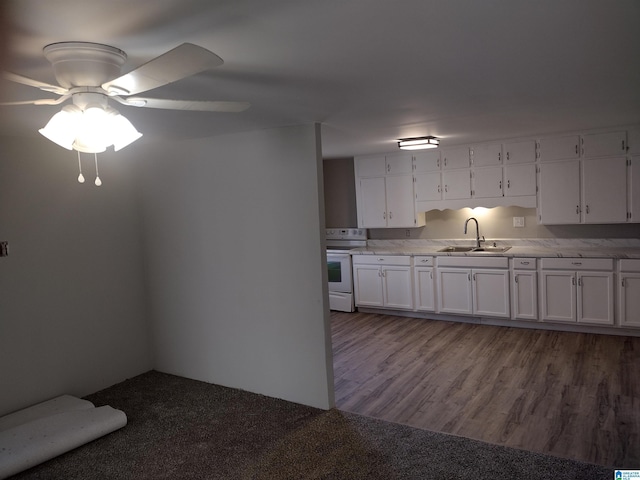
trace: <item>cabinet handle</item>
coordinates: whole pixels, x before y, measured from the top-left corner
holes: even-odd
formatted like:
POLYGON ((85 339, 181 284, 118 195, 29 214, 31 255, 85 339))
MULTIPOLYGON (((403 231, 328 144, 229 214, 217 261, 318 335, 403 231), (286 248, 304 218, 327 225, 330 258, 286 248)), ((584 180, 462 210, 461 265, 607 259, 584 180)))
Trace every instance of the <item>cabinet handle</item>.
POLYGON ((389 214, 389 218, 392 219, 392 213, 390 210, 389 214))
POLYGON ((438 193, 441 193, 441 185, 439 184, 437 189, 438 193))
POLYGON ((518 275, 515 275, 514 278, 515 283, 518 283, 518 275))
POLYGON ((579 214, 580 212, 579 205, 577 205, 576 208, 576 214, 579 214))
POLYGON ((586 209, 586 214, 589 214, 589 207, 587 204, 586 209))
POLYGON ((386 272, 384 271, 382 271, 382 275, 380 276, 385 277, 386 277, 386 272))
POLYGON ((498 159, 499 163, 502 162, 501 153, 500 151, 498 154, 498 159))
POLYGON ((440 160, 438 157, 437 162, 437 168, 440 168, 440 160))
POLYGON ((579 147, 576 143, 575 147, 575 151, 576 155, 577 155, 579 151, 578 149, 579 147))
POLYGON ((510 180, 508 180, 507 183, 507 187, 509 190, 510 186, 510 180))
POLYGON ((432 271, 428 272, 430 273, 430 279, 433 279, 433 272, 432 271))
POLYGON ((383 219, 387 220, 386 219, 386 212, 387 211, 383 212, 383 219))
POLYGON ((576 281, 575 277, 572 277, 572 285, 576 285, 576 281))
POLYGON ((448 185, 445 184, 445 192, 448 192, 448 185))
POLYGON ((501 191, 502 187, 502 180, 500 180, 499 183, 499 188, 501 191))
POLYGON ((424 259, 422 259, 421 262, 424 262, 422 263, 427 262, 430 260, 424 259))
POLYGON ((390 173, 390 164, 387 164, 387 172, 390 173))
POLYGON ((582 286, 582 279, 580 278, 578 278, 578 286, 582 286))
POLYGON ((528 261, 522 261, 521 264, 524 265, 528 265, 531 263, 528 261))
POLYGON ((447 165, 447 159, 446 157, 443 159, 444 163, 445 168, 447 165))
POLYGON ((508 150, 506 153, 506 160, 509 161, 510 157, 510 153, 508 150))
POLYGON ((471 281, 471 275, 469 272, 468 277, 468 281, 471 281))
POLYGON ((625 287, 625 281, 624 277, 621 281, 621 286, 624 287, 625 287))
POLYGON ((384 262, 384 258, 378 258, 378 261, 382 262, 383 260, 384 262))
POLYGON ((582 264, 582 262, 571 262, 572 265, 581 266, 582 264))

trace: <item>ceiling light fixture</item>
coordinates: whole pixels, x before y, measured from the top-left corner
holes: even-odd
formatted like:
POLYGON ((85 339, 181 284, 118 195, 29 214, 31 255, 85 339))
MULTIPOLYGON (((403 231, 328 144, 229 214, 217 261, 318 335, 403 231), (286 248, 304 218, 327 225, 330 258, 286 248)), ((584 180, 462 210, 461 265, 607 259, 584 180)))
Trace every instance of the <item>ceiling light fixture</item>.
MULTIPOLYGON (((66 105, 50 119, 46 126, 38 131, 45 137, 64 148, 84 153, 103 153, 109 146, 114 146, 114 151, 118 151, 140 138, 142 134, 136 130, 129 120, 108 105, 107 96, 101 93, 87 92, 73 93, 73 105, 66 105)), ((82 173, 80 171, 79 182, 83 183, 82 173)), ((100 185, 99 177, 97 176, 96 185, 100 185)), ((96 157, 96 176, 97 174, 97 154, 96 157)))
POLYGON ((399 139, 398 144, 399 148, 405 150, 415 150, 424 149, 435 148, 439 146, 440 140, 433 136, 426 136, 422 137, 418 137, 399 139))

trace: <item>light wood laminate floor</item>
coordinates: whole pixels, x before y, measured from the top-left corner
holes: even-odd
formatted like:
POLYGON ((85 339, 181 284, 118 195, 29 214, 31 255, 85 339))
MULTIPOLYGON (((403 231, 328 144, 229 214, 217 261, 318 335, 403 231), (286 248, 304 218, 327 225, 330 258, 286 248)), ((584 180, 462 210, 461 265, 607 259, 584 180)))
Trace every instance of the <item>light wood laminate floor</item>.
POLYGON ((619 468, 640 468, 640 337, 613 336, 490 326, 374 314, 331 312, 336 405, 338 409, 439 432, 444 432, 494 443, 619 468))

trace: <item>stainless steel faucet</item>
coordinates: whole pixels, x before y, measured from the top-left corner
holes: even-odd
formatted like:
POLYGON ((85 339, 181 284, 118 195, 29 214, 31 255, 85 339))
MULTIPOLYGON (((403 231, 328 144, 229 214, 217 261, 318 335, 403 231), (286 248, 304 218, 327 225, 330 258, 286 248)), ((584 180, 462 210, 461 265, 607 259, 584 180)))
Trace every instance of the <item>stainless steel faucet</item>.
MULTIPOLYGON (((467 226, 469 221, 472 220, 476 223, 476 248, 480 248, 481 246, 481 242, 479 232, 479 227, 477 219, 473 217, 469 217, 465 222, 464 229, 464 234, 467 234, 467 226)), ((484 236, 483 239, 484 241, 484 236)))

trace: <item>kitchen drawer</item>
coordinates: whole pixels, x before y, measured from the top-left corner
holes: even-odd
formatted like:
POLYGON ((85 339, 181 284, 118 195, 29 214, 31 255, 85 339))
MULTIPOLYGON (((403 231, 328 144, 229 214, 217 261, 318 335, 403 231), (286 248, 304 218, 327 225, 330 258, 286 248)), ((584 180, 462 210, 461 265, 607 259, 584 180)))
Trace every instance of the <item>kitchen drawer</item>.
POLYGON ((411 256, 403 255, 353 255, 353 264, 361 264, 394 265, 402 265, 411 266, 411 256))
POLYGON ((513 268, 521 270, 523 269, 527 270, 531 269, 532 270, 536 269, 537 263, 537 258, 513 258, 513 268))
POLYGON ((621 259, 620 262, 620 271, 631 272, 640 272, 640 259, 621 259))
POLYGON ((541 269, 580 270, 613 270, 613 259, 593 258, 541 258, 541 269))
POLYGON ((430 256, 414 256, 414 266, 425 266, 429 267, 434 265, 434 257, 430 256))
POLYGON ((465 256, 439 256, 437 260, 438 266, 445 267, 487 268, 508 268, 508 257, 499 257, 495 256, 489 257, 465 256))

